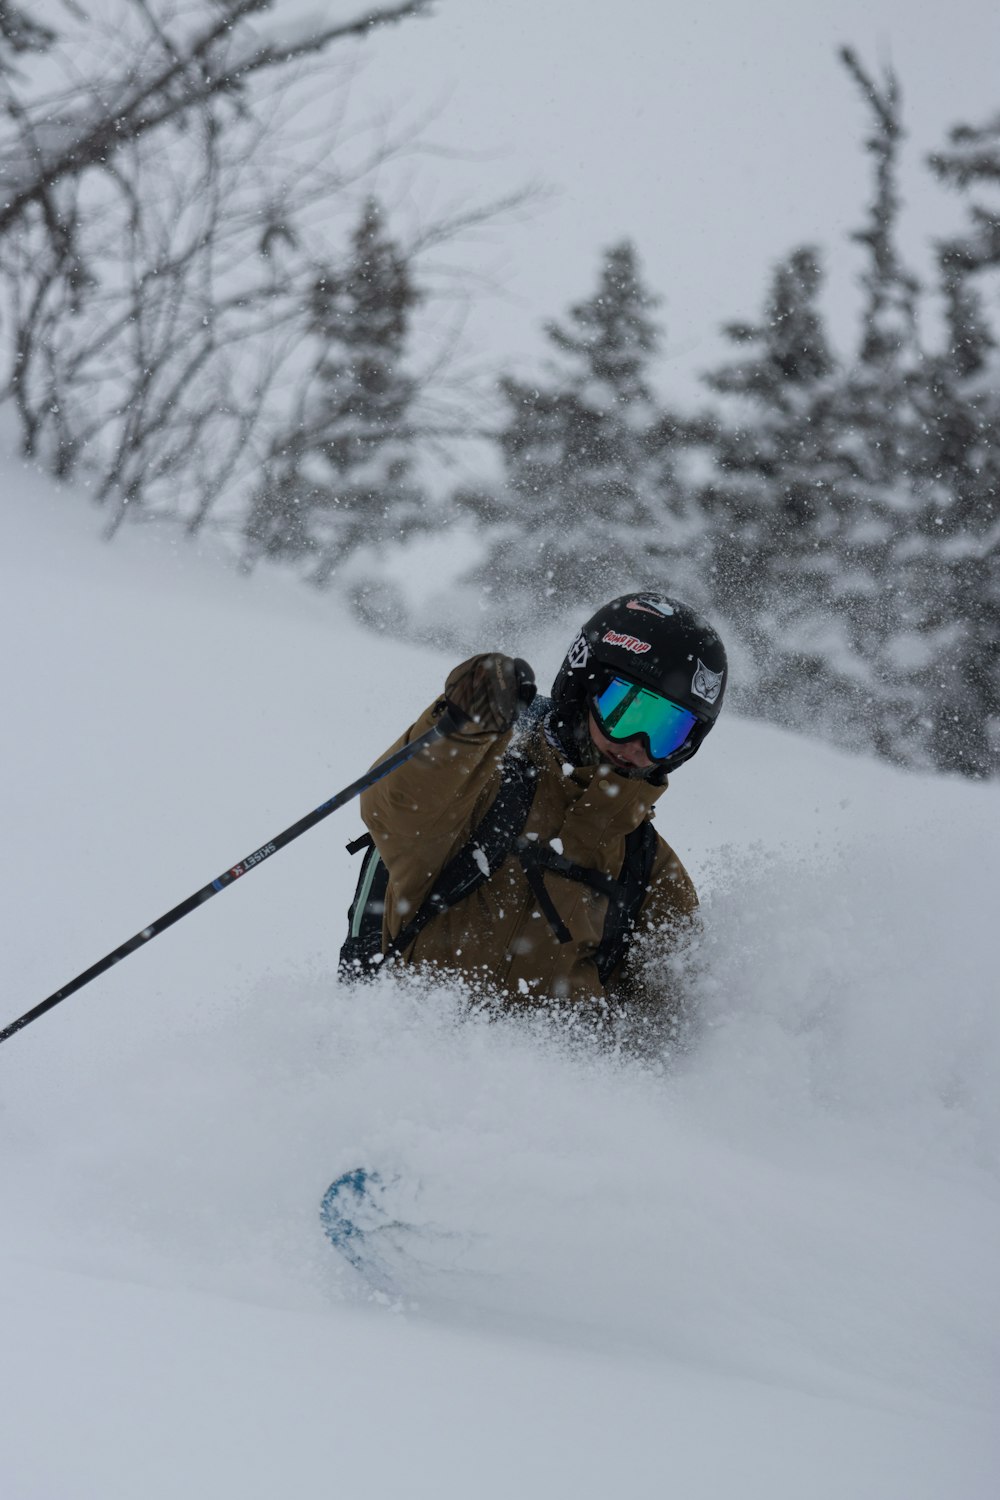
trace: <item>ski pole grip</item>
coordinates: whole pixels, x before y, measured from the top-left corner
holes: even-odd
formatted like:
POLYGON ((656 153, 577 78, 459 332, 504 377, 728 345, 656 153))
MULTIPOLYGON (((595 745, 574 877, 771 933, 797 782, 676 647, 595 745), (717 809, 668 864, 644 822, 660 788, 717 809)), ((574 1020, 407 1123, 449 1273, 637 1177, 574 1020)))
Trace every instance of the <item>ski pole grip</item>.
POLYGON ((444 706, 437 720, 436 726, 440 734, 446 737, 463 732, 467 725, 475 727, 475 720, 463 711, 460 707, 449 699, 442 699, 444 706))
POLYGON ((486 653, 462 664, 449 677, 439 712, 438 724, 443 734, 502 734, 512 728, 522 710, 534 700, 537 691, 533 671, 528 662, 521 658, 513 659, 500 653, 486 653))
POLYGON ((521 658, 517 658, 513 661, 519 701, 527 708, 532 704, 537 694, 537 687, 533 670, 528 662, 521 658))

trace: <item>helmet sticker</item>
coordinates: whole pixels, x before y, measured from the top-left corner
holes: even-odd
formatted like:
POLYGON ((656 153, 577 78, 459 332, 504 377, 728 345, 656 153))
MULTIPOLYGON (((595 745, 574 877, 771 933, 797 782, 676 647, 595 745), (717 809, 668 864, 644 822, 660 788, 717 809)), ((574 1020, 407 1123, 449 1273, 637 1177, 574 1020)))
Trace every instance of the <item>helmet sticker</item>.
POLYGON ((623 634, 613 630, 608 630, 602 637, 602 642, 618 647, 635 654, 645 654, 652 649, 651 643, 627 634, 623 634))
POLYGON ((626 608, 633 611, 639 611, 653 614, 659 617, 672 616, 675 612, 673 605, 655 595, 642 594, 631 599, 626 604, 626 608))
POLYGON ((573 643, 568 652, 567 659, 570 669, 575 671, 585 667, 590 658, 590 648, 585 636, 581 632, 573 643))
POLYGON ((710 704, 715 704, 721 692, 724 672, 716 673, 707 668, 699 658, 692 682, 692 692, 710 704))

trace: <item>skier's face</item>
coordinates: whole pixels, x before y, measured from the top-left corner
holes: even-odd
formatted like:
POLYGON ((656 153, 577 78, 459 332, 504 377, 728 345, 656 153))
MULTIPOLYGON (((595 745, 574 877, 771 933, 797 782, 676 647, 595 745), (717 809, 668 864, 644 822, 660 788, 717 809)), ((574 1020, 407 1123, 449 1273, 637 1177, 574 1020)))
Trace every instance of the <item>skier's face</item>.
POLYGON ((602 733, 592 712, 589 716, 589 731, 592 742, 605 761, 615 769, 627 772, 635 770, 644 771, 651 769, 654 764, 638 740, 613 741, 602 733))

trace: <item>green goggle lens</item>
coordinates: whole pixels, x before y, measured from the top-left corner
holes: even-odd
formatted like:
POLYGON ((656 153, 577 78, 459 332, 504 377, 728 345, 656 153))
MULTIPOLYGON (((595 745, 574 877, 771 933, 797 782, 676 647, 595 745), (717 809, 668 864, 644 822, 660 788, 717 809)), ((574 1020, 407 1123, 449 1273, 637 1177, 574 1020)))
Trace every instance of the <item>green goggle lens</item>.
POLYGON ((646 738, 650 756, 657 761, 666 759, 685 744, 698 719, 692 713, 659 694, 616 676, 591 702, 603 733, 613 740, 623 741, 640 736, 646 738))

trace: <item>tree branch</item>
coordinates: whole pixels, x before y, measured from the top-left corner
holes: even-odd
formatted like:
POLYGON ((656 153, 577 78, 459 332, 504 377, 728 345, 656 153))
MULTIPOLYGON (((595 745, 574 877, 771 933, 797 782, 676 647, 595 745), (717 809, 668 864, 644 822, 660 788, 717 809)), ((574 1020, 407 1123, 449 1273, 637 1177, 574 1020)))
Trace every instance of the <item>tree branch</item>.
POLYGON ((82 109, 78 118, 47 116, 42 134, 36 128, 30 134, 35 170, 29 181, 14 187, 0 209, 0 236, 34 204, 41 201, 55 184, 92 166, 101 167, 125 145, 199 104, 238 89, 249 76, 305 55, 322 51, 335 42, 366 35, 374 29, 426 13, 432 0, 400 0, 399 4, 378 8, 357 19, 330 26, 283 45, 263 42, 242 53, 231 46, 233 24, 267 7, 271 0, 238 0, 207 30, 177 50, 170 62, 136 88, 123 81, 103 86, 98 115, 82 109), (59 144, 46 161, 44 138, 59 134, 59 144), (229 50, 229 61, 216 69, 212 55, 215 50, 229 50))

